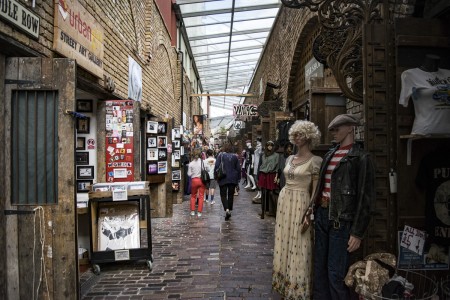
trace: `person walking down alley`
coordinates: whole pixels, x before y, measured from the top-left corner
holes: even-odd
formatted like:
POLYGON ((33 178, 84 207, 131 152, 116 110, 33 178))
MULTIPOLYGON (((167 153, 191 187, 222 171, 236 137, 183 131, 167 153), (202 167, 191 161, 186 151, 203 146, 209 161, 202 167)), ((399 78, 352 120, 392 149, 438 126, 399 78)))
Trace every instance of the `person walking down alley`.
POLYGON ((225 212, 225 220, 227 221, 230 219, 233 208, 234 195, 236 186, 241 178, 241 169, 239 161, 237 155, 233 153, 231 144, 228 143, 223 146, 223 150, 218 156, 215 165, 215 173, 217 174, 218 169, 222 166, 226 174, 224 178, 216 178, 219 185, 221 201, 225 212))
POLYGON ((216 187, 216 181, 214 177, 214 170, 216 159, 214 156, 214 154, 213 150, 209 149, 205 152, 207 157, 204 161, 204 164, 209 166, 210 172, 209 170, 210 181, 209 186, 206 190, 205 195, 206 193, 205 200, 207 203, 208 201, 208 195, 210 199, 209 202, 211 204, 215 204, 214 197, 214 195, 216 187))
POLYGON ((362 144, 355 141, 355 128, 360 122, 356 115, 348 114, 342 114, 335 117, 328 126, 337 145, 325 155, 320 169, 318 186, 314 195, 315 209, 314 287, 313 299, 350 300, 350 292, 344 282, 350 262, 350 254, 359 249, 370 220, 375 195, 374 182, 374 167, 370 155, 363 151, 362 144))
POLYGON ((295 155, 291 155, 286 158, 286 162, 283 172, 285 179, 285 183, 279 194, 276 218, 272 286, 285 299, 311 299, 312 291, 312 229, 302 234, 300 230, 303 215, 308 209, 313 191, 317 183, 322 157, 314 156, 311 150, 319 144, 321 134, 316 125, 308 121, 296 121, 290 128, 288 133, 290 142, 296 145, 297 151, 295 155))
POLYGON ((190 204, 191 216, 195 216, 195 208, 197 197, 198 192, 198 202, 197 213, 198 217, 201 217, 203 208, 204 197, 204 193, 206 188, 205 184, 201 181, 201 173, 202 165, 205 170, 209 172, 209 166, 202 163, 202 153, 200 148, 192 150, 192 159, 188 166, 188 174, 191 178, 191 187, 190 204))

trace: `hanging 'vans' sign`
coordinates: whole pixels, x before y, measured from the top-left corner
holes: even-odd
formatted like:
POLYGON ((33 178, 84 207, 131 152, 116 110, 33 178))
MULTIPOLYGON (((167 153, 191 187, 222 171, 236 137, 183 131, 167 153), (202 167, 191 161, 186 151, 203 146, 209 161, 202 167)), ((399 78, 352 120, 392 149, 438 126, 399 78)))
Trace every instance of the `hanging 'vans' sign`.
POLYGON ((233 107, 233 116, 244 116, 249 117, 258 116, 258 112, 257 110, 258 106, 254 104, 234 104, 233 107))
POLYGON ((20 3, 14 0, 0 0, 0 17, 13 25, 17 27, 25 33, 37 39, 39 38, 40 18, 35 14, 27 9, 20 3))
POLYGON ((71 1, 65 0, 55 0, 55 6, 54 29, 54 38, 53 49, 66 57, 75 59, 80 66, 100 78, 103 78, 103 70, 104 48, 103 41, 104 31, 102 27, 88 11, 76 0, 71 1))

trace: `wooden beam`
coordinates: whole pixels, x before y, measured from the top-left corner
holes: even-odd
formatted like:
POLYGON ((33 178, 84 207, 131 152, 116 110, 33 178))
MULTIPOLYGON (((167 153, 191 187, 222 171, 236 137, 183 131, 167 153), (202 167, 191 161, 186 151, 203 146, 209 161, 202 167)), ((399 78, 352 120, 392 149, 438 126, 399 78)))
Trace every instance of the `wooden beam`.
POLYGON ((257 95, 251 94, 191 94, 190 97, 195 97, 210 96, 228 96, 245 97, 258 97, 257 95))

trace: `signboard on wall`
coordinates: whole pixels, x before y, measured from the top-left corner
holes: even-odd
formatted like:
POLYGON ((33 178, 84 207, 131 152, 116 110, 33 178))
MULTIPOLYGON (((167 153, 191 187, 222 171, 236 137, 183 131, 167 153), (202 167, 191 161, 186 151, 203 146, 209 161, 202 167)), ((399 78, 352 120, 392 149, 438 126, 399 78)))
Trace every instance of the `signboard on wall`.
POLYGON ((257 111, 258 106, 254 104, 234 104, 233 107, 233 116, 237 116, 254 117, 258 116, 258 109, 257 111))
POLYGON ((305 66, 305 90, 309 90, 310 88, 310 79, 314 77, 323 77, 324 68, 323 65, 314 58, 312 58, 305 66))
POLYGON ((71 1, 55 0, 53 49, 57 52, 69 58, 75 59, 80 66, 100 78, 103 78, 103 69, 104 49, 103 40, 104 32, 103 28, 87 10, 76 0, 71 1))
POLYGON ((110 100, 105 102, 106 104, 106 136, 105 140, 106 146, 106 151, 105 155, 106 159, 106 182, 134 181, 134 172, 133 125, 133 100, 110 100))
POLYGON ((0 3, 0 19, 3 19, 13 25, 20 29, 20 30, 36 39, 39 39, 40 18, 33 12, 29 10, 17 1, 15 0, 2 0, 0 3))

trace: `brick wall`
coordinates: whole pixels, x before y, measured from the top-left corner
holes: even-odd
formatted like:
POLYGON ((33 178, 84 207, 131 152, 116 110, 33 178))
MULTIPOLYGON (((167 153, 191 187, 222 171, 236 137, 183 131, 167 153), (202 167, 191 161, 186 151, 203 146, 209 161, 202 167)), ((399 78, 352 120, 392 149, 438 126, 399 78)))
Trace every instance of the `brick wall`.
MULTIPOLYGON (((113 95, 119 98, 127 98, 128 80, 128 56, 130 56, 141 65, 143 73, 143 95, 142 108, 157 116, 162 116, 168 111, 179 111, 179 92, 177 84, 179 71, 176 49, 171 46, 171 38, 160 13, 154 1, 131 1, 79 0, 80 4, 101 24, 104 30, 104 74, 111 77, 115 82, 116 88, 113 95)), ((54 1, 37 1, 35 9, 31 7, 31 1, 18 1, 30 10, 35 12, 41 19, 40 36, 38 40, 34 40, 7 24, 1 23, 0 33, 10 37, 14 40, 34 50, 44 57, 56 57, 52 49, 53 43, 54 1)), ((103 78, 93 78, 96 83, 103 86, 103 78)), ((176 124, 180 123, 179 113, 174 115, 176 124)))

